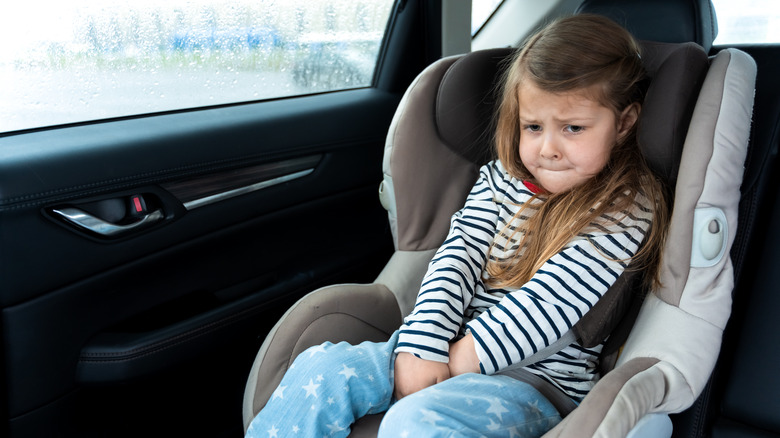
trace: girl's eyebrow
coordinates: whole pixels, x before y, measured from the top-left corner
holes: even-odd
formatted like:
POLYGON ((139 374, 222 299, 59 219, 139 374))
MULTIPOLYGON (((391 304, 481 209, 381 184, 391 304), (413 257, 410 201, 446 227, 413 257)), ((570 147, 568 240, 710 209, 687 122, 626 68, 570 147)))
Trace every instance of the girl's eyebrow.
POLYGON ((555 120, 561 123, 576 124, 580 124, 592 122, 593 121, 597 119, 594 117, 572 117, 574 118, 564 119, 557 119, 555 120))
POLYGON ((518 114, 518 120, 522 123, 539 123, 537 119, 534 117, 530 117, 526 114, 518 114))
POLYGON ((554 120, 558 122, 587 121, 594 121, 599 119, 598 115, 594 115, 591 111, 576 110, 572 111, 566 112, 561 115, 554 116, 554 120))
MULTIPOLYGON (((556 123, 565 124, 583 124, 592 122, 596 120, 596 117, 582 116, 574 116, 576 117, 562 118, 555 117, 554 120, 556 123)), ((524 117, 520 114, 519 120, 524 123, 541 123, 533 118, 528 117, 524 117)))

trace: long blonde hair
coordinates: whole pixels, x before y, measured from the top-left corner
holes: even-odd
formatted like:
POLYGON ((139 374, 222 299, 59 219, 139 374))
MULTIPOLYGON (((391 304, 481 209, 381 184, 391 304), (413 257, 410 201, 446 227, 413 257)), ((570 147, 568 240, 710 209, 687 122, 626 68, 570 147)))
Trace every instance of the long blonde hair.
MULTIPOLYGON (((501 233, 511 242, 514 235, 521 236, 518 248, 508 260, 491 257, 487 266, 488 284, 497 287, 518 287, 528 281, 540 267, 587 227, 605 220, 603 215, 612 215, 618 222, 624 213, 635 209, 634 201, 643 197, 651 203, 645 207, 653 209, 653 222, 640 249, 631 260, 630 268, 643 271, 646 286, 659 285, 661 253, 668 225, 668 191, 647 165, 638 144, 636 122, 631 129, 612 149, 608 162, 599 174, 580 185, 561 193, 537 195, 525 204, 515 216, 531 216, 514 229, 517 220, 510 221, 501 233)), ((638 44, 627 31, 607 18, 595 15, 580 14, 555 21, 531 37, 512 59, 505 75, 497 119, 495 139, 496 154, 511 176, 523 180, 534 180, 522 163, 519 153, 520 134, 518 90, 522 81, 532 81, 539 88, 552 94, 583 90, 596 90, 593 98, 614 111, 618 119, 624 109, 633 104, 641 104, 644 94, 645 72, 641 62, 638 44)))

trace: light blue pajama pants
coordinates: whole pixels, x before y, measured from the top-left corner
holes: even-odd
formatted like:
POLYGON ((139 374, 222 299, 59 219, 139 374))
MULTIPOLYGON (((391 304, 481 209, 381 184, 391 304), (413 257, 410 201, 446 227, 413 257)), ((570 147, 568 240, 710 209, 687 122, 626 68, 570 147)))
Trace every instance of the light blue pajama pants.
POLYGON ((550 402, 531 386, 506 376, 488 376, 477 374, 467 374, 455 377, 406 397, 393 404, 393 369, 398 331, 386 343, 365 343, 355 346, 344 343, 326 343, 306 350, 297 357, 266 405, 253 420, 247 432, 247 437, 277 438, 288 437, 347 437, 353 422, 365 415, 387 411, 379 430, 380 437, 538 437, 560 421, 560 416, 550 402))

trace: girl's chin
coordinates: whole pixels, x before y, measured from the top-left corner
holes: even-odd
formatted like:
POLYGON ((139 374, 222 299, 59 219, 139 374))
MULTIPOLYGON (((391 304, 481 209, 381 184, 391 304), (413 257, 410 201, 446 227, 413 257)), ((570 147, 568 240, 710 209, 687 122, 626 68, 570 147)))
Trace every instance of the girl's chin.
POLYGON ((586 179, 576 178, 570 178, 574 175, 569 174, 565 171, 558 171, 545 170, 535 172, 534 176, 540 188, 549 193, 553 194, 567 191, 583 183, 586 179))
POLYGON ((550 178, 550 174, 546 176, 548 177, 536 178, 538 182, 540 187, 547 192, 552 194, 564 191, 569 188, 567 183, 566 185, 566 181, 562 181, 557 178, 550 178))

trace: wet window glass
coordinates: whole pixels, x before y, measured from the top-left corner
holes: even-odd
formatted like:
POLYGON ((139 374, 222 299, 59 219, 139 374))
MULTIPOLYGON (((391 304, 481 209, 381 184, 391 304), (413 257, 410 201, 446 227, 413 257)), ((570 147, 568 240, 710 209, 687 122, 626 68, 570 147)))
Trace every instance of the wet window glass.
POLYGON ((0 108, 0 132, 149 113, 251 101, 371 86, 377 58, 393 0, 349 0, 327 1, 295 0, 56 0, 26 0, 3 5, 0 17, 0 108))

